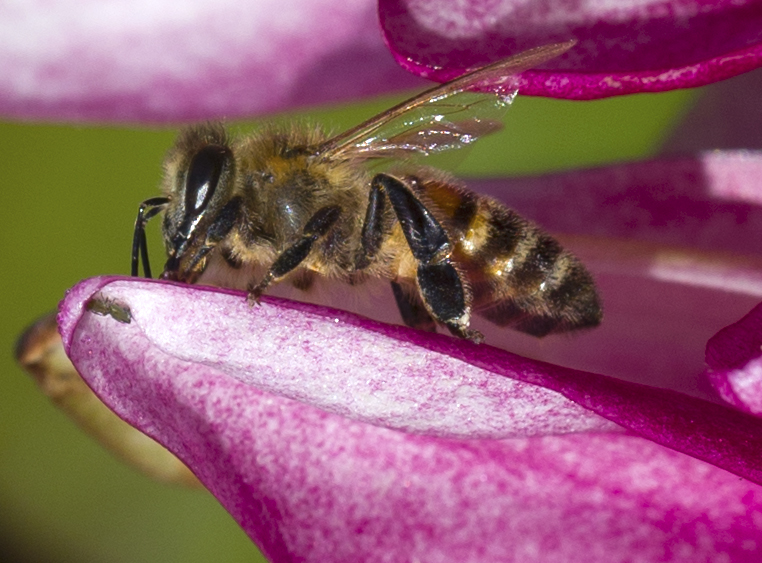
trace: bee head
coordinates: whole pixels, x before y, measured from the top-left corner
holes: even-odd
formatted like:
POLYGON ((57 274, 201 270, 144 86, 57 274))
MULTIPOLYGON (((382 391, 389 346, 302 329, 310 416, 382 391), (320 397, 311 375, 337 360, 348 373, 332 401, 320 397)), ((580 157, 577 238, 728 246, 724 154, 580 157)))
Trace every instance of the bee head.
POLYGON ((235 216, 231 206, 235 168, 234 157, 225 137, 224 129, 219 125, 205 125, 184 131, 179 137, 175 147, 169 154, 165 167, 165 188, 168 198, 163 224, 163 232, 168 258, 161 278, 193 283, 204 270, 208 253, 232 228, 235 216))

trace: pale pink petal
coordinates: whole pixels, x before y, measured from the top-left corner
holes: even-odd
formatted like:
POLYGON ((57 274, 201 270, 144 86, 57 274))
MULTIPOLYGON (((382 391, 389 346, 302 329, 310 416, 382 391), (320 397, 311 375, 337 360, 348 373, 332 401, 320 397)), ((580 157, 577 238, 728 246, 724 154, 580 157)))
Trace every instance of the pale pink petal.
POLYGON ((183 286, 130 278, 94 278, 81 283, 69 293, 59 317, 65 348, 83 377, 97 390, 105 370, 120 370, 107 378, 109 385, 136 384, 126 373, 131 369, 146 370, 157 378, 168 358, 260 389, 360 421, 390 428, 450 438, 500 438, 587 431, 616 430, 607 420, 671 447, 687 452, 756 480, 762 480, 762 459, 757 459, 757 441, 762 440, 762 422, 725 407, 677 393, 534 361, 495 348, 367 320, 344 312, 277 299, 252 311, 242 293, 198 286, 183 286), (131 323, 119 322, 107 315, 83 314, 92 295, 98 301, 129 308, 131 323))
POLYGON ((646 435, 758 482, 762 481, 762 421, 734 410, 681 395, 526 360, 496 349, 384 325, 317 307, 270 300, 252 311, 241 294, 143 280, 91 279, 74 288, 63 303, 60 324, 69 355, 96 392, 119 414, 177 453, 231 512, 271 561, 524 561, 605 562, 627 560, 635 554, 644 561, 757 561, 762 554, 762 541, 757 520, 762 512, 762 488, 727 472, 634 435, 646 435), (130 323, 85 311, 92 295, 123 321, 128 307, 130 323), (630 431, 626 435, 606 417, 630 431))
POLYGON ((535 46, 576 39, 578 45, 561 57, 523 75, 521 93, 575 99, 589 99, 636 92, 668 90, 703 85, 747 71, 762 65, 762 2, 725 0, 712 2, 704 0, 661 1, 619 0, 615 2, 582 2, 575 0, 380 0, 380 14, 387 41, 399 63, 412 72, 438 80, 448 79, 464 71, 535 46))
MULTIPOLYGON (((214 3, 187 2, 65 1, 53 3, 38 1, 0 7, 0 114, 17 118, 128 121, 173 121, 249 115, 370 95, 421 84, 395 65, 379 35, 377 5, 370 0, 304 2, 300 0, 214 3)), ((475 2, 454 6, 422 0, 410 3, 380 2, 380 11, 389 43, 403 67, 443 81, 466 69, 534 45, 576 37, 581 42, 573 51, 548 66, 552 71, 526 72, 523 93, 581 98, 692 86, 731 76, 758 66, 758 2, 707 4, 696 2, 658 4, 628 3, 610 9, 559 0, 555 3, 475 2), (425 65, 442 66, 443 70, 433 71, 425 65)))
POLYGON ((260 0, 255 2, 219 1, 122 0, 36 1, 3 3, 0 9, 0 114, 14 118, 127 121, 181 121, 259 114, 308 105, 348 100, 421 83, 397 67, 384 44, 378 27, 377 6, 373 0, 260 0))
POLYGON ((662 244, 714 251, 762 256, 762 238, 753 235, 762 231, 762 189, 762 151, 739 150, 735 151, 713 151, 686 157, 676 157, 514 179, 468 180, 468 185, 476 191, 495 196, 553 231, 637 239, 662 244))

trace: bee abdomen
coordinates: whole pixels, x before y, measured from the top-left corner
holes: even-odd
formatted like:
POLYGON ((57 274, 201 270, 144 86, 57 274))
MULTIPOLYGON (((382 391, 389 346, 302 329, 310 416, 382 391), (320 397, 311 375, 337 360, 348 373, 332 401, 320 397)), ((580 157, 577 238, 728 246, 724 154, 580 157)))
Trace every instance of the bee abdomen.
POLYGON ((555 239, 521 216, 492 199, 481 196, 442 180, 414 180, 421 193, 433 202, 440 213, 454 247, 452 258, 464 275, 471 295, 471 308, 477 314, 500 326, 507 326, 537 336, 596 326, 602 319, 601 306, 592 277, 579 260, 564 249, 555 239))
POLYGON ((474 312, 500 326, 512 325, 515 329, 537 336, 599 325, 602 316, 600 304, 592 277, 578 259, 563 249, 557 241, 514 212, 487 198, 480 198, 467 227, 461 233, 459 249, 472 286, 474 312))

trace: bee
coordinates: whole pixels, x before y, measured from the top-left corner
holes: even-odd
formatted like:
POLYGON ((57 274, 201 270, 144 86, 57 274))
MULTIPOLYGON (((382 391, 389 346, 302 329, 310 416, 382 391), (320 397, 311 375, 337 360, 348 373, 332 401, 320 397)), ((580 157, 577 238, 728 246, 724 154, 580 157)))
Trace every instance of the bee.
POLYGON ((602 314, 593 279, 583 265, 548 234, 493 199, 469 191, 452 178, 434 169, 404 167, 388 172, 371 173, 368 163, 380 159, 402 159, 461 147, 502 127, 491 115, 507 108, 516 93, 516 75, 566 51, 574 42, 538 47, 482 68, 428 90, 332 138, 316 128, 271 126, 244 138, 231 139, 221 124, 202 124, 183 131, 165 160, 164 196, 148 199, 140 205, 133 238, 132 275, 137 277, 140 258, 146 277, 150 277, 145 229, 146 221, 163 211, 162 232, 168 256, 161 278, 189 283, 197 281, 217 252, 231 269, 254 264, 263 270, 246 284, 249 301, 254 305, 272 284, 287 280, 300 289, 308 289, 316 275, 356 285, 374 277, 389 280, 403 320, 410 327, 434 331, 439 324, 458 337, 481 343, 483 335, 470 327, 472 312, 496 324, 539 336, 599 325, 602 314))

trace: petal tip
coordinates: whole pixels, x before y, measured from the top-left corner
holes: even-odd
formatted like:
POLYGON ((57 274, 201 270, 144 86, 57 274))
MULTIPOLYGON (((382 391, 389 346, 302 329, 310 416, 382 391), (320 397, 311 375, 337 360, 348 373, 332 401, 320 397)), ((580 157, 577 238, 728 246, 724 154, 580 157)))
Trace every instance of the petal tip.
POLYGON ((100 276, 89 278, 81 281, 71 288, 66 291, 63 299, 59 302, 56 320, 58 325, 58 329, 61 335, 66 353, 69 354, 72 336, 76 326, 91 296, 108 284, 116 280, 123 279, 121 276, 100 276))

